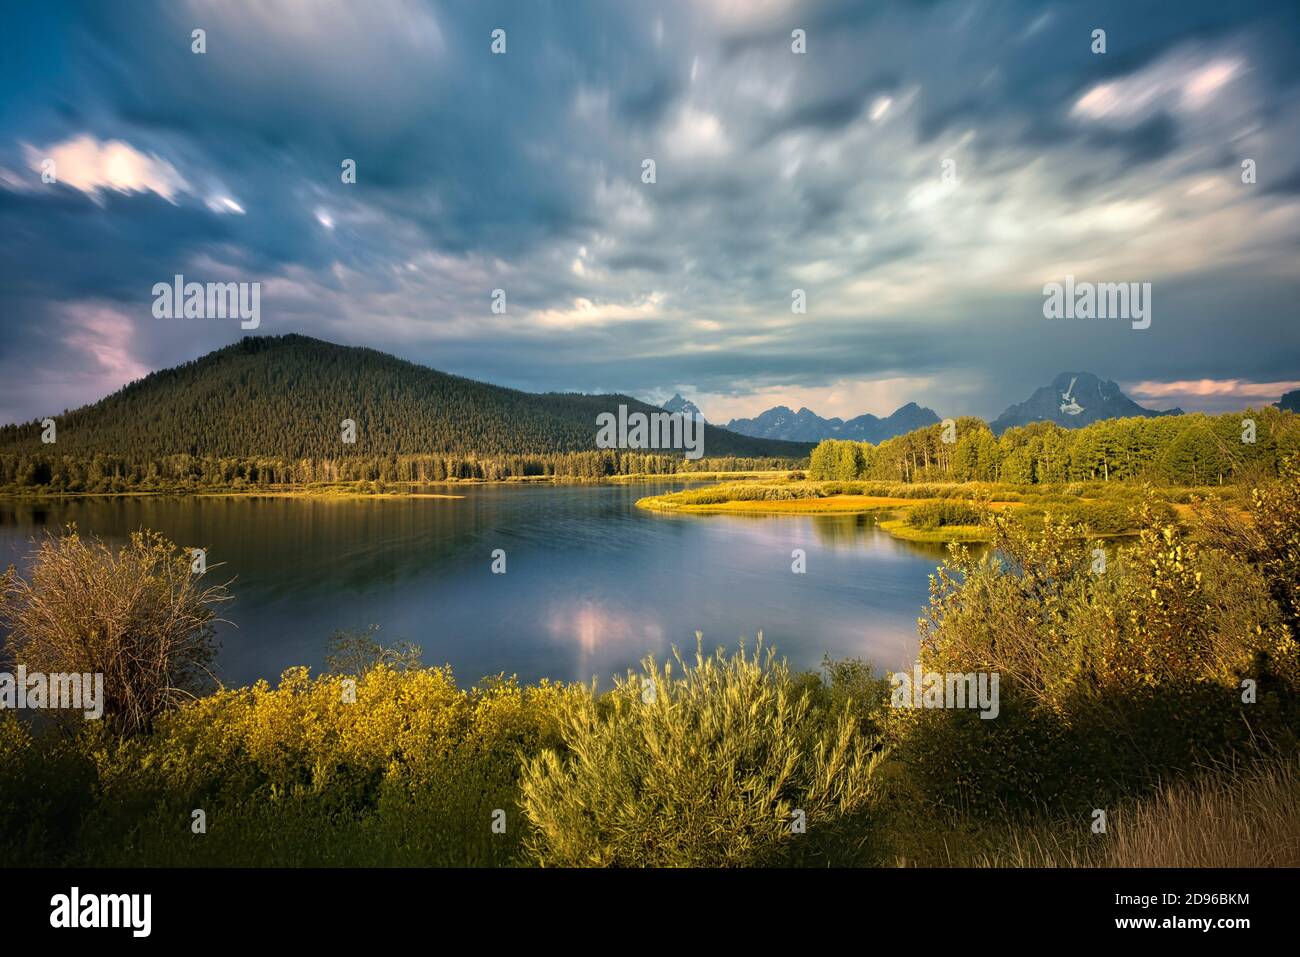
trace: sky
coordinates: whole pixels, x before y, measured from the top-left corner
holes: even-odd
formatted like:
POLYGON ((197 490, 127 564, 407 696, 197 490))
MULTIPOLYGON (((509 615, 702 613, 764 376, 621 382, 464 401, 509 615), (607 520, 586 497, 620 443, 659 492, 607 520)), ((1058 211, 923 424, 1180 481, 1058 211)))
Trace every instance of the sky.
POLYGON ((381 350, 449 372, 532 391, 620 392, 657 402, 681 391, 716 422, 784 405, 847 418, 916 401, 946 415, 994 416, 1065 371, 1092 371, 1150 407, 1218 411, 1271 402, 1300 383, 1300 5, 1289 2, 912 3, 757 0, 436 3, 420 0, 133 0, 122 3, 5 4, 0 51, 0 421, 28 420, 91 402, 154 370, 193 359, 247 335, 237 320, 156 318, 153 285, 172 280, 261 283, 260 334, 300 333, 381 350), (1045 283, 1077 281, 1151 283, 1151 322, 1044 318, 1045 283), (505 52, 493 52, 493 30, 504 30, 505 52))

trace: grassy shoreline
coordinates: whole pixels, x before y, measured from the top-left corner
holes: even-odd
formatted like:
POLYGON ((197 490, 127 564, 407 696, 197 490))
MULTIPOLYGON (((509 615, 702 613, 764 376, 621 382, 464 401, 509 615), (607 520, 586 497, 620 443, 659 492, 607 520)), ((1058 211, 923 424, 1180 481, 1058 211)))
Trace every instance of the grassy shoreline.
MULTIPOLYGON (((880 528, 898 539, 935 543, 988 541, 992 534, 978 516, 1009 511, 1036 525, 1049 514, 1086 527, 1090 538, 1122 537, 1133 533, 1132 509, 1148 496, 1169 522, 1178 523, 1188 518, 1192 498, 1216 494, 1214 490, 1195 490, 1181 487, 1153 488, 1129 485, 1018 486, 1006 483, 901 483, 786 480, 767 482, 727 483, 648 496, 637 501, 637 507, 662 513, 771 515, 873 515, 880 528)), ((1235 492, 1227 491, 1230 504, 1235 492)))
MULTIPOLYGON (((942 499, 913 499, 885 496, 841 495, 816 498, 764 501, 736 500, 707 504, 676 503, 672 494, 646 497, 636 503, 638 507, 654 511, 703 515, 716 514, 767 515, 873 515, 879 528, 896 538, 911 541, 933 543, 988 541, 991 534, 980 525, 947 526, 940 528, 917 528, 908 523, 907 515, 918 505, 937 503, 942 499)), ((1020 503, 992 503, 994 507, 1018 507, 1020 503)))

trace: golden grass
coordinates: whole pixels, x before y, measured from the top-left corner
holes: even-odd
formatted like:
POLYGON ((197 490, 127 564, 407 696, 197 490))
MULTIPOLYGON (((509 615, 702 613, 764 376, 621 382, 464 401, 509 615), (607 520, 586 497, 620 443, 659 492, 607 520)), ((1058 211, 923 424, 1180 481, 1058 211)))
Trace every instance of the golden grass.
POLYGON ((1148 797, 1110 815, 1105 835, 1091 835, 1085 823, 1074 828, 1012 830, 1009 846, 976 862, 984 866, 1157 868, 1300 867, 1300 760, 1293 756, 1268 760, 1245 768, 1218 770, 1194 779, 1166 785, 1148 797))
POLYGON ((684 504, 662 503, 663 496, 651 496, 638 501, 637 506, 654 509, 666 507, 671 511, 695 513, 806 514, 844 513, 860 513, 911 506, 930 500, 858 495, 841 495, 822 498, 814 498, 779 500, 739 500, 708 504, 684 504))
POLYGON ((909 525, 905 519, 893 519, 879 522, 879 527, 894 537, 909 541, 936 543, 990 541, 991 532, 983 526, 973 525, 957 525, 934 528, 916 528, 909 525))

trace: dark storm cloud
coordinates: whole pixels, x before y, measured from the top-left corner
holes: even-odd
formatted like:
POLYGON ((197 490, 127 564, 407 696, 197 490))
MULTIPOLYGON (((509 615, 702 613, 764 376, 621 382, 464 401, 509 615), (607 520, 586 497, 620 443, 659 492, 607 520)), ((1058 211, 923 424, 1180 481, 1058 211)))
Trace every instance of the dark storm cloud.
POLYGON ((266 282, 264 333, 295 331, 385 349, 452 371, 528 388, 652 393, 680 384, 714 396, 771 396, 848 381, 911 377, 936 391, 898 399, 963 402, 989 416, 1068 366, 1121 380, 1294 379, 1296 275, 1297 12, 1293 4, 1140 6, 944 3, 442 3, 402 0, 193 3, 63 4, 8 10, 0 75, 0 418, 25 416, 95 398, 138 370, 185 361, 240 334, 226 327, 163 324, 148 315, 150 286, 176 273, 266 282), (1074 262, 1158 281, 1157 321, 1146 335, 1111 327, 1043 325, 1039 286, 1074 262), (33 160, 80 137, 81 186, 41 184, 33 160), (1241 157, 1258 159, 1262 177, 1253 192, 1232 191, 1241 157), (114 187, 109 147, 122 143, 131 185, 114 187), (958 192, 934 195, 943 160, 956 162, 958 192), (486 303, 493 287, 509 289, 510 317, 492 317, 486 303), (791 289, 808 291, 809 315, 790 315, 791 289), (790 54, 790 30, 808 31, 808 54, 790 54), (490 54, 490 31, 507 29, 508 54, 490 54), (1089 51, 1092 28, 1107 29, 1107 55, 1089 51), (189 52, 193 28, 207 30, 207 54, 189 52), (357 161, 356 186, 338 178, 345 157, 357 161), (640 183, 643 159, 656 160, 658 183, 640 183), (1224 78, 1197 72, 1224 63, 1224 78))
POLYGON ((1262 188, 1267 192, 1283 194, 1300 194, 1300 166, 1297 166, 1293 171, 1279 178, 1266 181, 1268 183, 1262 188))
MULTIPOLYGON (((809 339, 791 349, 799 334, 723 356, 699 352, 674 357, 675 376, 708 393, 731 394, 738 383, 762 380, 777 388, 829 381, 890 377, 905 369, 910 377, 939 379, 934 398, 927 400, 946 413, 978 414, 990 419, 1067 368, 1105 369, 1105 377, 1122 382, 1178 380, 1195 376, 1186 370, 1200 368, 1206 355, 1229 354, 1242 357, 1232 363, 1236 376, 1261 383, 1297 380, 1295 356, 1269 347, 1274 342, 1295 342, 1295 306, 1281 293, 1268 293, 1218 274, 1192 286, 1157 290, 1163 323, 1154 323, 1148 334, 1135 333, 1124 323, 1045 322, 1041 315, 1042 297, 1036 292, 995 311, 986 307, 973 309, 964 323, 949 327, 939 317, 883 326, 861 325, 837 328, 833 336, 809 339), (982 369, 980 398, 957 407, 943 402, 963 369, 982 369), (1221 318, 1238 312, 1249 318, 1234 323, 1221 318)), ((623 381, 657 381, 664 364, 655 357, 656 345, 668 347, 679 331, 671 324, 641 330, 640 341, 647 347, 645 356, 632 355, 618 338, 592 337, 580 357, 517 349, 486 363, 471 351, 451 355, 480 374, 504 367, 512 378, 539 389, 579 366, 583 378, 606 390, 619 390, 623 381)))
POLYGON ((797 130, 828 131, 837 130, 857 120, 875 98, 897 90, 901 81, 901 74, 894 72, 877 72, 861 80, 852 88, 844 90, 841 83, 830 89, 804 94, 805 99, 777 115, 763 130, 755 142, 757 147, 775 137, 797 130))
POLYGON ((1117 130, 1108 129, 1096 131, 1088 136, 1087 143, 1100 149, 1120 148, 1131 163, 1151 162, 1172 152, 1177 144, 1177 124, 1167 113, 1161 113, 1129 129, 1117 130))

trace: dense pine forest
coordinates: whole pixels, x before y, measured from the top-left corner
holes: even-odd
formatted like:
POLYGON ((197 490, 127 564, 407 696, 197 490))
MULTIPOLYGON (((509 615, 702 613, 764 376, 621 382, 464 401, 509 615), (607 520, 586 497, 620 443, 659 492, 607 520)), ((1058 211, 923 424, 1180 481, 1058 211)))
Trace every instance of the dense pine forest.
POLYGON ((979 418, 965 417, 956 420, 946 437, 943 424, 935 424, 875 445, 841 440, 825 440, 811 452, 808 477, 820 480, 874 479, 892 481, 998 481, 1017 484, 1138 480, 1166 484, 1201 486, 1260 479, 1278 475, 1282 463, 1300 449, 1300 416, 1273 407, 1212 416, 1203 414, 1104 420, 1074 431, 1047 421, 1009 429, 997 438, 979 418))
MULTIPOLYGON (((89 406, 55 416, 56 443, 43 445, 41 422, 0 427, 0 453, 56 463, 61 457, 90 461, 97 455, 126 457, 133 463, 159 462, 179 454, 202 460, 267 458, 278 462, 439 454, 458 458, 553 454, 594 450, 598 414, 625 404, 630 412, 663 412, 642 402, 622 395, 531 394, 450 375, 370 349, 342 346, 299 335, 251 337, 175 368, 158 371, 89 406), (355 444, 344 444, 341 422, 355 421, 355 444)), ((703 451, 710 456, 802 457, 810 445, 751 438, 706 425, 703 451)))

